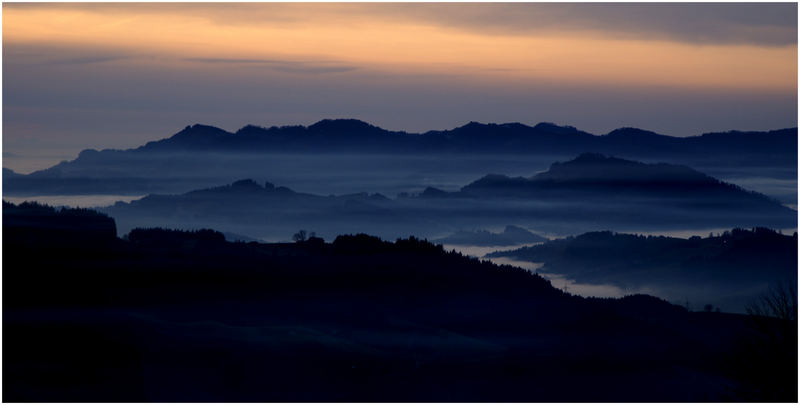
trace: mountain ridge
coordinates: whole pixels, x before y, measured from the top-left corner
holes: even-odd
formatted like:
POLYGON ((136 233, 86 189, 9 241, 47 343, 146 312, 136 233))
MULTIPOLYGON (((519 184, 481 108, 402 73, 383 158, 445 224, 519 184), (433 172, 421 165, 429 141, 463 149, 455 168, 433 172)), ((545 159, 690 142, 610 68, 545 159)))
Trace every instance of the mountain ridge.
POLYGON ((667 141, 686 140, 693 141, 730 136, 739 139, 754 136, 785 136, 787 132, 797 132, 797 127, 783 128, 759 131, 745 131, 735 130, 710 132, 684 137, 667 135, 648 130, 632 127, 621 127, 604 134, 595 134, 581 130, 569 125, 559 125, 549 122, 541 122, 533 126, 517 122, 503 123, 485 123, 471 121, 464 125, 444 130, 430 130, 422 132, 413 132, 388 130, 361 120, 360 119, 324 119, 307 126, 301 125, 292 125, 264 127, 252 124, 247 124, 233 133, 215 126, 197 123, 190 125, 168 137, 150 141, 139 147, 126 149, 99 149, 88 148, 80 152, 120 152, 152 149, 160 146, 189 141, 200 141, 202 145, 209 141, 223 139, 233 142, 241 142, 242 137, 246 139, 266 136, 274 139, 289 136, 298 136, 328 132, 337 135, 343 135, 350 131, 363 131, 372 135, 407 136, 418 139, 439 136, 450 137, 482 135, 487 132, 509 136, 524 132, 528 135, 566 135, 579 136, 585 139, 618 139, 630 141, 653 140, 667 141))
MULTIPOLYGON (((570 126, 540 123, 532 127, 521 123, 489 124, 473 122, 448 130, 413 133, 386 130, 359 120, 323 120, 307 127, 298 125, 266 128, 249 125, 233 132, 202 124, 189 125, 171 137, 152 141, 133 149, 84 149, 75 159, 63 161, 48 168, 17 176, 4 170, 4 192, 11 195, 128 194, 133 195, 190 190, 249 176, 257 170, 287 170, 279 174, 288 179, 290 173, 300 172, 311 182, 321 178, 297 163, 302 160, 312 165, 326 161, 334 163, 322 165, 330 177, 338 167, 364 182, 388 169, 395 180, 387 179, 387 183, 399 186, 396 177, 408 175, 408 168, 420 160, 427 165, 424 175, 442 184, 456 175, 452 168, 458 166, 472 175, 524 169, 540 170, 553 160, 569 158, 585 152, 601 153, 641 161, 668 161, 713 170, 716 176, 730 177, 733 173, 756 177, 786 176, 797 172, 797 128, 764 132, 746 132, 712 133, 684 138, 672 137, 638 129, 622 128, 605 135, 594 135, 570 126), (352 172, 353 157, 363 156, 362 173, 352 172), (445 161, 450 174, 438 170, 440 165, 425 160, 445 161), (505 156, 513 156, 519 163, 516 169, 510 168, 505 156), (488 162, 482 166, 471 163, 475 157, 488 162), (276 164, 277 160, 287 161, 283 166, 276 164)), ((796 204, 794 196, 785 198, 789 203, 796 204)))
POLYGON ((663 195, 668 198, 695 193, 702 195, 713 195, 717 194, 741 198, 763 203, 780 204, 777 200, 763 194, 746 190, 737 185, 725 182, 686 166, 664 163, 645 163, 594 153, 584 153, 569 161, 553 163, 548 170, 528 178, 489 174, 462 187, 458 193, 480 195, 503 193, 513 196, 522 196, 554 191, 587 192, 591 190, 604 190, 627 195, 643 194, 663 195))
POLYGON ((413 231, 420 236, 439 236, 460 229, 494 228, 512 223, 556 235, 564 229, 585 229, 590 226, 635 226, 639 229, 672 229, 675 225, 703 227, 763 226, 786 228, 796 221, 796 212, 763 194, 746 190, 733 184, 726 183, 686 167, 664 164, 647 164, 597 155, 582 155, 573 160, 553 166, 557 169, 575 164, 582 170, 572 170, 565 181, 550 181, 548 171, 528 178, 497 175, 485 176, 455 191, 447 191, 431 187, 414 194, 397 194, 396 198, 388 198, 380 194, 358 193, 324 195, 299 192, 267 183, 263 186, 249 179, 175 195, 152 194, 129 203, 121 202, 104 210, 122 221, 126 229, 154 214, 186 224, 198 224, 206 220, 232 226, 224 231, 256 236, 263 239, 277 238, 311 226, 321 235, 331 235, 338 229, 365 229, 372 233, 391 238, 413 231), (629 177, 591 178, 598 172, 613 171, 613 164, 634 169, 618 172, 629 177), (606 165, 580 166, 588 161, 606 165), (582 173, 586 178, 576 177, 582 173))

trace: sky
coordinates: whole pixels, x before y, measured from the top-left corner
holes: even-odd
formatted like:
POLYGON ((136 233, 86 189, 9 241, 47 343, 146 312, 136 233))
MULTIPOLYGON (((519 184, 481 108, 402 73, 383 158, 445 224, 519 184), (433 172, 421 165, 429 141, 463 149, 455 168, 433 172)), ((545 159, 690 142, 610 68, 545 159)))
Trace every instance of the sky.
POLYGON ((83 3, 4 3, 2 8, 3 60, 3 166, 27 173, 76 156, 81 149, 127 148, 170 136, 187 125, 201 123, 233 131, 246 125, 308 125, 325 118, 357 118, 388 129, 418 132, 456 127, 469 122, 552 122, 599 134, 630 125, 678 137, 725 130, 765 130, 797 126, 797 3, 495 3, 83 3))

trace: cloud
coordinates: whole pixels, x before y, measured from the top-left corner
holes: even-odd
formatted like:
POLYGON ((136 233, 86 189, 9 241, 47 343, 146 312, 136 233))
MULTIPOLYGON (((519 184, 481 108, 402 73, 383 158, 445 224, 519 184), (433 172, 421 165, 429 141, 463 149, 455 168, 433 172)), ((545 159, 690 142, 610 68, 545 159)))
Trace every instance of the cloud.
POLYGON ((682 42, 697 44, 740 44, 770 46, 797 45, 797 4, 793 3, 710 3, 573 3, 549 4, 545 3, 479 4, 472 3, 459 5, 441 4, 432 4, 421 6, 414 4, 395 4, 397 18, 424 20, 460 29, 491 34, 516 35, 588 35, 627 39, 643 39, 682 42))
POLYGON ((4 42, 3 56, 6 63, 17 64, 22 63, 42 65, 84 65, 105 63, 134 58, 140 56, 139 54, 100 47, 95 47, 86 45, 82 46, 31 45, 27 44, 23 45, 4 42))
MULTIPOLYGON (((269 71, 309 76, 358 71, 382 71, 388 74, 414 74, 464 77, 472 80, 511 81, 524 82, 545 80, 571 84, 597 82, 621 85, 652 85, 715 88, 796 89, 796 46, 695 45, 689 43, 645 40, 648 28, 660 32, 656 23, 650 24, 653 10, 648 4, 635 8, 620 5, 564 4, 301 4, 235 4, 230 9, 212 5, 181 4, 113 5, 87 5, 67 10, 63 5, 7 9, 4 18, 4 45, 29 49, 38 45, 86 48, 57 63, 97 65, 113 61, 117 53, 130 54, 137 64, 145 63, 143 54, 163 64, 181 64, 190 69, 208 69, 225 63, 219 74, 230 74, 228 69, 269 71), (92 54, 91 47, 104 49, 92 54)), ((726 26, 757 26, 768 30, 780 25, 768 18, 757 20, 728 17, 688 19, 686 7, 661 6, 662 18, 676 20, 673 32, 697 38, 714 38, 709 32, 729 32, 726 26), (686 21, 702 22, 703 31, 689 29, 686 21)), ((694 10, 701 15, 717 8, 694 10)), ((10 58, 20 64, 22 58, 10 58)))
POLYGON ((268 59, 228 58, 183 58, 184 61, 191 62, 214 64, 249 65, 259 65, 272 70, 289 73, 318 74, 348 72, 358 69, 358 67, 330 62, 299 61, 268 59))
POLYGON ((284 26, 309 27, 338 24, 351 25, 391 22, 442 27, 481 34, 526 36, 547 35, 576 35, 630 39, 643 39, 682 42, 696 44, 742 44, 766 46, 784 46, 797 44, 797 3, 491 3, 228 3, 224 4, 202 3, 88 3, 84 4, 56 3, 41 4, 5 3, 4 8, 14 10, 50 8, 109 14, 179 15, 204 18, 218 25, 233 26, 284 26))
POLYGON ((126 58, 127 57, 121 56, 94 56, 89 55, 85 56, 80 56, 71 58, 50 60, 52 61, 48 62, 54 64, 73 65, 88 64, 101 63, 113 61, 126 58))

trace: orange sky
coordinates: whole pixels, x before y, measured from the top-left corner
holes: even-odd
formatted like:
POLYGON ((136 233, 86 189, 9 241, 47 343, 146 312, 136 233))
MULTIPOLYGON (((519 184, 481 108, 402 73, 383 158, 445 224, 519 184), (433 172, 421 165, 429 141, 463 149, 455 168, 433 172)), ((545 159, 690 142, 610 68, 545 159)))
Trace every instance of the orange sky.
POLYGON ((626 125, 679 136, 734 129, 760 130, 797 126, 797 4, 705 3, 81 3, 3 3, 3 149, 18 155, 46 155, 49 160, 69 158, 83 148, 126 148, 171 135, 188 124, 203 123, 233 131, 245 125, 307 125, 325 118, 356 118, 393 130, 420 131, 452 128, 470 121, 535 123, 547 121, 601 134, 626 125))
POLYGON ((381 72, 458 75, 481 80, 522 82, 529 81, 678 86, 701 88, 755 89, 778 91, 797 88, 797 44, 777 46, 740 43, 692 43, 663 38, 619 38, 597 29, 589 30, 489 33, 424 18, 398 18, 392 4, 385 7, 339 4, 279 4, 234 5, 221 9, 215 5, 169 4, 159 10, 158 5, 121 4, 114 7, 101 7, 39 4, 20 6, 5 3, 3 24, 4 44, 39 45, 122 52, 133 57, 159 58, 159 63, 183 65, 215 59, 253 61, 258 59, 298 62, 330 67, 352 66, 381 72), (265 15, 261 21, 243 18, 254 7, 265 15))

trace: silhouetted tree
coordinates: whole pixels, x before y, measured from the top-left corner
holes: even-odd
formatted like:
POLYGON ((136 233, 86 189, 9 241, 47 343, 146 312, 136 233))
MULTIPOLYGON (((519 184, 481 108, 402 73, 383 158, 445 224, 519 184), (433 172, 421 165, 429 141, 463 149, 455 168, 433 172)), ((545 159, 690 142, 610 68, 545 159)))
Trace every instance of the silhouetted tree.
POLYGON ((292 236, 292 239, 296 242, 304 242, 307 238, 307 231, 303 230, 300 230, 292 236))
POLYGON ((750 316, 753 334, 745 341, 741 353, 736 357, 739 363, 736 369, 749 384, 749 389, 738 393, 737 399, 763 401, 768 402, 797 401, 797 341, 797 294, 794 287, 778 283, 747 306, 746 310, 750 316))
POLYGON ((786 321, 797 322, 797 292, 793 287, 787 286, 783 283, 778 283, 763 294, 755 301, 746 306, 747 313, 754 316, 771 317, 786 321))

